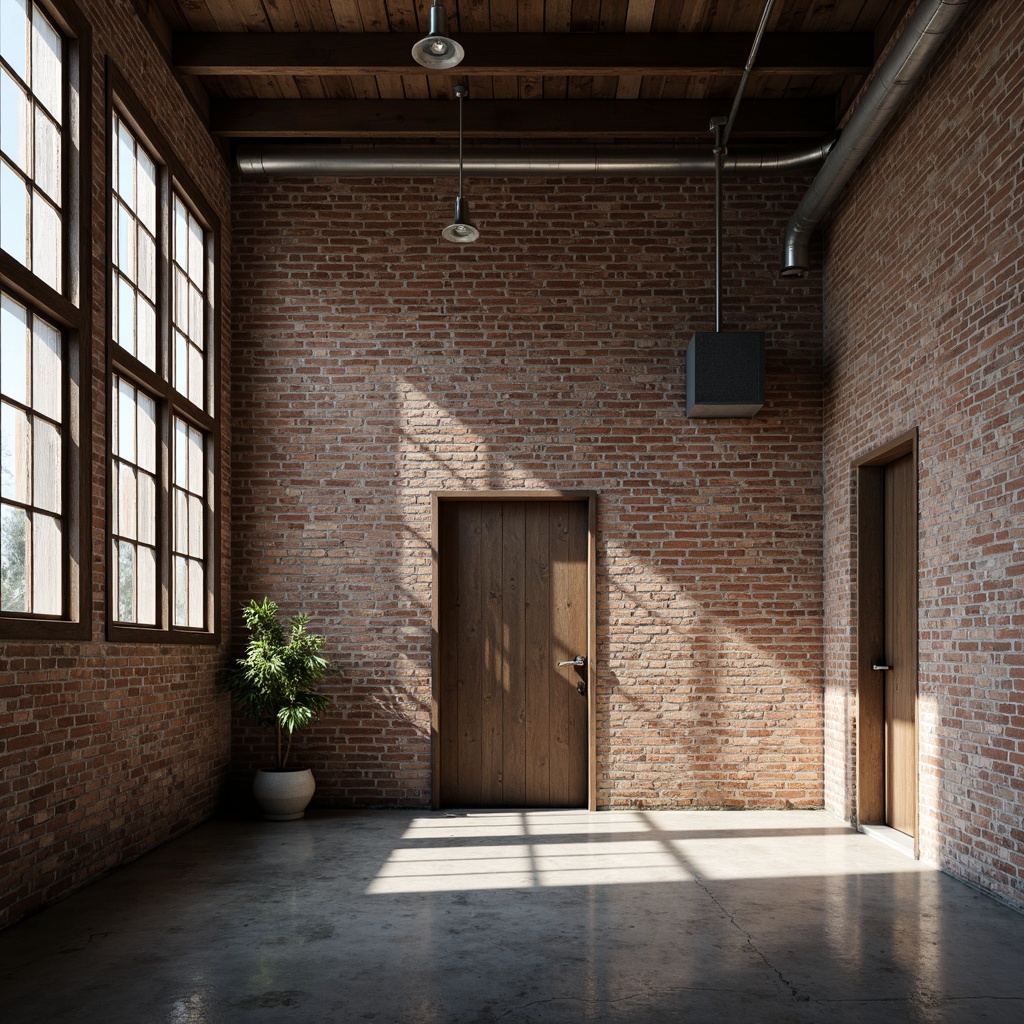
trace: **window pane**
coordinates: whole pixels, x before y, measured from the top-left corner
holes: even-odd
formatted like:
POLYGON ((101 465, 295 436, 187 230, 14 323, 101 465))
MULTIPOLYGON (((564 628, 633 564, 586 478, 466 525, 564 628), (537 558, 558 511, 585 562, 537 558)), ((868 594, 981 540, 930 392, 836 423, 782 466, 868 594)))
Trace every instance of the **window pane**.
POLYGON ((203 435, 197 430, 189 428, 189 474, 187 483, 188 489, 194 494, 203 495, 203 470, 204 466, 203 435))
POLYGON ((186 558, 177 555, 174 559, 174 624, 179 625, 186 625, 188 621, 188 567, 186 558))
POLYGON ((38 417, 33 422, 34 462, 34 481, 32 504, 37 508, 58 514, 61 514, 61 447, 60 430, 54 425, 38 417))
POLYGON ((184 273, 179 267, 175 267, 173 285, 174 300, 173 319, 175 326, 187 333, 188 329, 188 286, 187 279, 184 273))
POLYGON ((189 257, 188 270, 191 280, 201 288, 203 284, 204 276, 203 241, 204 241, 202 228, 198 221, 190 215, 189 220, 189 257))
POLYGON ((138 335, 136 356, 149 368, 155 370, 157 365, 156 353, 157 349, 157 338, 156 311, 153 305, 142 296, 137 296, 137 329, 138 335))
POLYGON ((155 236, 156 232, 156 192, 157 172, 156 165, 140 147, 137 153, 138 165, 137 169, 138 179, 138 201, 136 205, 136 211, 142 223, 150 235, 155 236))
POLYGON ((201 498, 192 494, 188 500, 189 509, 188 518, 188 554, 195 558, 202 559, 204 551, 203 507, 201 498))
POLYGON ((32 559, 33 577, 32 611, 38 614, 60 615, 62 611, 62 548, 60 519, 36 513, 33 517, 32 559))
POLYGON ((27 309, 4 294, 0 308, 0 389, 4 396, 23 404, 29 404, 29 334, 27 309))
POLYGON ((188 553, 188 535, 189 531, 188 516, 188 495, 179 488, 174 488, 174 552, 179 553, 188 553))
POLYGON ((187 394, 188 354, 187 338, 181 332, 176 330, 175 335, 174 372, 174 387, 180 394, 187 394))
POLYGON ((188 270, 188 216, 186 208, 179 198, 174 196, 174 250, 173 257, 176 263, 184 270, 188 270))
POLYGON ((138 247, 138 285, 141 292, 150 299, 154 300, 156 296, 156 248, 154 238, 141 228, 137 231, 138 247))
POLYGON ((23 265, 28 266, 28 190, 24 181, 7 162, 3 161, 0 167, 0 247, 23 265))
POLYGON ((157 456, 156 411, 156 402, 152 397, 140 392, 136 392, 138 420, 137 425, 137 441, 138 451, 136 460, 139 466, 151 473, 155 473, 157 456))
POLYGON ((28 416, 21 410, 4 402, 0 411, 0 493, 3 497, 27 504, 31 501, 31 430, 28 416))
POLYGON ((0 508, 0 611, 28 612, 28 590, 27 586, 29 554, 28 541, 28 516, 25 510, 2 504, 0 508))
POLYGON ((190 559, 189 566, 189 594, 188 598, 189 608, 187 624, 191 627, 201 628, 204 624, 204 574, 202 562, 190 559))
POLYGON ((22 79, 28 80, 28 43, 29 37, 28 0, 1 0, 0 5, 0 53, 22 79))
POLYGON ((33 196, 32 269, 37 276, 56 290, 61 291, 62 260, 61 255, 61 220, 59 211, 49 202, 41 192, 35 192, 33 196))
POLYGON ((118 605, 118 617, 121 621, 130 622, 135 621, 135 607, 134 594, 135 580, 134 545, 126 541, 121 541, 116 544, 118 553, 117 564, 118 583, 117 587, 118 605))
POLYGON ((33 320, 32 406, 37 412, 59 422, 63 419, 62 399, 63 395, 61 340, 59 332, 36 316, 33 320))
POLYGON ((116 203, 117 225, 115 262, 122 275, 132 282, 136 281, 136 221, 130 210, 122 203, 116 203))
POLYGON ((118 281, 117 302, 117 333, 116 340, 121 347, 131 354, 135 354, 135 293, 130 283, 119 277, 118 281))
POLYGON ((123 460, 134 462, 136 457, 135 452, 135 389, 125 381, 119 379, 117 383, 118 395, 118 426, 117 437, 118 441, 117 454, 123 460))
POLYGON ((60 36, 40 9, 36 5, 33 9, 32 25, 33 31, 31 86, 34 93, 58 122, 62 122, 62 50, 60 36))
POLYGON ((203 409, 204 406, 204 382, 203 378, 204 364, 201 351, 190 345, 188 350, 189 354, 189 392, 187 397, 196 405, 203 409))
POLYGON ((117 518, 114 531, 121 537, 133 540, 137 538, 137 521, 136 480, 134 467, 124 463, 118 463, 118 503, 116 511, 117 518))
POLYGON ((37 107, 35 117, 35 145, 33 166, 35 182, 54 202, 58 207, 62 205, 61 182, 60 176, 61 164, 61 137, 59 127, 41 107, 37 107))
POLYGON ((117 191, 120 196, 132 209, 135 205, 135 176, 134 141, 127 127, 117 118, 118 131, 117 136, 118 140, 117 165, 117 191))
POLYGON ((174 422, 175 432, 175 448, 174 481, 178 486, 185 487, 188 477, 188 428, 184 421, 176 418, 174 422))
POLYGON ((156 623, 156 597, 157 587, 156 564, 156 554, 154 548, 139 546, 136 551, 137 559, 137 569, 138 623, 152 625, 156 623))
POLYGON ((27 175, 30 175, 30 108, 28 96, 17 82, 8 73, 5 68, 0 73, 0 149, 9 159, 27 175))
POLYGON ((138 495, 138 528, 139 540, 144 543, 152 545, 156 543, 156 478, 148 473, 140 472, 137 477, 138 495))

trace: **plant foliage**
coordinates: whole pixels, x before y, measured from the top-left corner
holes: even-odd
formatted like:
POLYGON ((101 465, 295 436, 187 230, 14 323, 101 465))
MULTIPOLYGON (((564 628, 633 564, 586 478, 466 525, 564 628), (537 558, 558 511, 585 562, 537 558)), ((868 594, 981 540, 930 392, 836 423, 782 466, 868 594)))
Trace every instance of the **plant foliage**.
POLYGON ((287 631, 279 621, 277 604, 265 597, 262 602, 251 600, 243 609, 244 622, 250 634, 245 653, 227 675, 227 686, 243 714, 256 725, 274 728, 276 737, 276 768, 287 768, 293 732, 313 722, 330 702, 329 696, 318 691, 317 686, 329 666, 320 653, 325 643, 323 636, 307 632, 308 617, 302 614, 291 617, 287 631))

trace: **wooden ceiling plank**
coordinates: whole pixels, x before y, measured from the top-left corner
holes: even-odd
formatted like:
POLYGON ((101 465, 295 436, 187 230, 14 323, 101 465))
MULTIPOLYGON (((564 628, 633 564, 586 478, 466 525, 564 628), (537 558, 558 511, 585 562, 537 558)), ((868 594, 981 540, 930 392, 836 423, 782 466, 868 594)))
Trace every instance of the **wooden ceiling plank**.
POLYGON ((632 33, 647 33, 651 31, 655 7, 655 0, 630 0, 627 11, 624 31, 632 33))
POLYGON ((342 32, 360 32, 364 31, 358 3, 354 0, 329 0, 337 31, 342 32))
MULTIPOLYGON (((642 75, 733 74, 742 69, 749 54, 751 38, 746 33, 698 34, 655 34, 623 33, 551 34, 485 33, 460 35, 467 57, 458 67, 433 74, 465 75, 642 75)), ((414 33, 174 33, 174 64, 181 73, 207 76, 218 75, 405 74, 411 71, 411 47, 419 37, 414 33)), ((862 74, 871 69, 874 45, 868 33, 786 33, 764 36, 754 74, 862 74)))
MULTIPOLYGON (((466 136, 481 138, 661 138, 705 135, 710 117, 721 112, 721 100, 663 101, 572 100, 512 101, 474 101, 471 118, 466 116, 466 136)), ((432 138, 457 136, 457 123, 448 104, 434 101, 386 101, 219 100, 211 105, 211 130, 216 136, 236 138, 432 138)), ((820 137, 829 134, 833 125, 833 105, 829 100, 767 101, 750 100, 741 107, 734 131, 735 137, 820 137)))

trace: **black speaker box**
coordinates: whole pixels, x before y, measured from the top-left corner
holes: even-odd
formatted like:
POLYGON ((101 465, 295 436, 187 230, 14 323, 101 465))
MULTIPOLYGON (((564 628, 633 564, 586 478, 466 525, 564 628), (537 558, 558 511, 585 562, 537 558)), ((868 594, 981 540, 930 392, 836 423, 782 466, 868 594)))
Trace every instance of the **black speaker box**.
POLYGON ((764 332, 695 332, 688 345, 686 355, 686 416, 696 418, 753 417, 764 405, 764 332))

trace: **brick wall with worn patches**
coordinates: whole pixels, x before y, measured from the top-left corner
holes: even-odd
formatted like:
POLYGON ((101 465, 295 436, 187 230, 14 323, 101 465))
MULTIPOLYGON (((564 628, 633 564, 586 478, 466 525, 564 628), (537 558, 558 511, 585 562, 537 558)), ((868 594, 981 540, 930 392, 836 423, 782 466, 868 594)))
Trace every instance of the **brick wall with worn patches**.
MULTIPOLYGON (((431 491, 589 488, 598 492, 597 788, 601 807, 816 807, 822 804, 820 276, 788 283, 776 279, 781 230, 810 178, 803 177, 730 180, 726 190, 723 327, 767 331, 767 403, 754 420, 688 420, 685 415, 684 347, 692 331, 714 328, 713 181, 472 181, 467 190, 483 236, 474 246, 454 247, 439 238, 451 215, 454 181, 238 179, 234 193, 234 514, 232 523, 235 603, 271 595, 288 615, 304 609, 328 639, 334 709, 298 741, 298 756, 316 772, 320 805, 424 805, 431 797, 431 491)), ((240 783, 266 755, 265 739, 239 726, 233 752, 240 783)))
MULTIPOLYGON (((228 241, 230 181, 224 161, 169 71, 166 62, 128 0, 79 0, 80 9, 92 27, 91 106, 92 237, 85 250, 92 253, 92 365, 84 376, 91 394, 91 417, 82 430, 92 456, 91 489, 85 511, 92 507, 90 635, 84 642, 0 642, 0 877, 0 926, 62 896, 105 871, 190 828, 213 813, 222 792, 230 753, 230 710, 217 685, 224 650, 216 646, 117 644, 105 642, 106 514, 105 262, 107 258, 105 212, 107 129, 105 60, 115 65, 219 216, 222 227, 222 386, 228 387, 230 246, 228 241)), ((229 572, 227 528, 230 422, 222 414, 222 483, 217 500, 223 520, 222 604, 227 608, 229 572)))
POLYGON ((1019 906, 1024 904, 1024 354, 1024 97, 1024 9, 1014 0, 993 0, 970 13, 880 142, 837 209, 827 234, 825 342, 826 689, 829 804, 845 815, 855 814, 855 552, 850 542, 854 505, 851 462, 914 427, 919 431, 919 839, 923 857, 1019 906))

